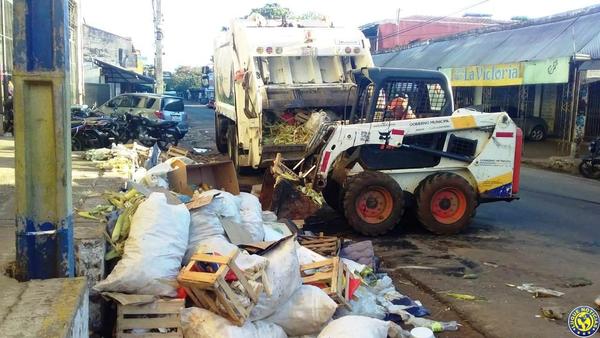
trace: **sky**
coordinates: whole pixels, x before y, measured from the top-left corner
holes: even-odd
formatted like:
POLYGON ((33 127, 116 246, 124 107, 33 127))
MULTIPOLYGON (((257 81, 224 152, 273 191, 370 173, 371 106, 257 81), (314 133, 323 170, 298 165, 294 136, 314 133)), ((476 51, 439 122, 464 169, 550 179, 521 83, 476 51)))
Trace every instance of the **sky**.
MULTIPOLYGON (((213 51, 213 41, 223 26, 227 26, 231 19, 249 14, 252 8, 260 7, 269 2, 278 2, 281 6, 290 8, 293 13, 318 12, 329 17, 336 26, 357 27, 366 23, 387 19, 395 19, 399 8, 401 17, 413 15, 460 16, 466 12, 492 14, 492 18, 507 20, 514 16, 541 17, 592 5, 600 4, 600 0, 457 0, 400 1, 380 0, 239 0, 219 0, 215 1, 199 0, 163 0, 164 62, 165 70, 173 70, 180 65, 200 66, 208 64, 213 51)), ((131 37, 135 48, 140 49, 147 63, 153 63, 154 43, 152 8, 152 0, 80 0, 84 22, 89 25, 126 37, 131 37)))

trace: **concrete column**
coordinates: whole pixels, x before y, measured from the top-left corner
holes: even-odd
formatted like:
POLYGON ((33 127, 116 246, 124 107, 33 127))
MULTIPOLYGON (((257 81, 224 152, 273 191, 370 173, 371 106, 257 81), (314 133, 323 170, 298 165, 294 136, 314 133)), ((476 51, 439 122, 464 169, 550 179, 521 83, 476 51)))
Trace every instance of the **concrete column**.
POLYGON ((14 72, 15 86, 14 105, 15 109, 16 213, 16 253, 18 272, 21 279, 43 279, 57 277, 70 277, 74 276, 73 229, 71 183, 70 117, 68 107, 70 102, 69 47, 69 13, 68 0, 14 0, 14 72))
POLYGON ((483 87, 479 86, 480 87, 474 87, 474 97, 473 104, 476 105, 482 105, 483 103, 483 87))

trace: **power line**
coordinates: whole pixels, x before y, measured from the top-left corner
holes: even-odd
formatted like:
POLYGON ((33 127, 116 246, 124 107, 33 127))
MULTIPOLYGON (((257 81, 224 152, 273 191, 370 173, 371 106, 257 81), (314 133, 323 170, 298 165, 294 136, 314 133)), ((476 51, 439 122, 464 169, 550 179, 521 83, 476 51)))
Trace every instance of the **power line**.
POLYGON ((441 17, 436 17, 428 20, 422 23, 417 24, 387 35, 377 39, 378 42, 386 39, 392 37, 414 30, 425 26, 435 22, 440 21, 458 13, 465 11, 480 5, 491 0, 482 0, 482 1, 461 9, 449 14, 445 15, 441 17))

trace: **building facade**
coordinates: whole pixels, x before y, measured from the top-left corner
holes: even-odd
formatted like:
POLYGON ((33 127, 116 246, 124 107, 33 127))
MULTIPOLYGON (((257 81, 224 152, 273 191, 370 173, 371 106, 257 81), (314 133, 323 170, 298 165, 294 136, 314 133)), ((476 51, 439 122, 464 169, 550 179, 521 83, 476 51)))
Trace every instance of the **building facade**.
POLYGON ((452 35, 459 33, 509 23, 505 21, 494 20, 488 17, 440 17, 416 15, 392 20, 386 20, 368 24, 361 26, 361 30, 370 41, 372 53, 382 52, 406 46, 415 43, 452 35))
POLYGON ((135 91, 127 81, 121 82, 113 82, 110 78, 107 82, 107 73, 112 70, 142 74, 144 70, 140 59, 140 55, 139 51, 135 49, 131 38, 124 37, 84 24, 82 28, 83 42, 83 68, 85 87, 85 103, 89 105, 99 105, 105 102, 112 97, 126 91, 135 91))
POLYGON ((560 138, 568 147, 585 139, 600 136, 600 75, 596 69, 600 68, 600 43, 600 5, 579 10, 505 26, 498 26, 453 36, 394 52, 374 55, 376 65, 388 67, 436 69, 445 73, 452 82, 457 107, 478 106, 485 111, 503 110, 509 112, 514 118, 526 121, 539 117, 546 122, 548 135, 560 138))

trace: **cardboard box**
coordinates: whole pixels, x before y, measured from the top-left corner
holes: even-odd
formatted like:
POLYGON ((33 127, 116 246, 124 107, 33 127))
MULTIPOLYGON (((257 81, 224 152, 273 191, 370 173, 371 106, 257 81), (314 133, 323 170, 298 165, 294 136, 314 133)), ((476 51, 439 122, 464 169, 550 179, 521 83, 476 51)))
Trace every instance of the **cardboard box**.
POLYGON ((181 161, 177 160, 172 163, 174 170, 168 173, 168 178, 170 189, 178 193, 184 194, 190 196, 194 195, 191 186, 196 185, 206 184, 212 188, 229 192, 235 195, 239 194, 240 190, 236 171, 231 161, 225 161, 202 164, 186 165, 181 161))

